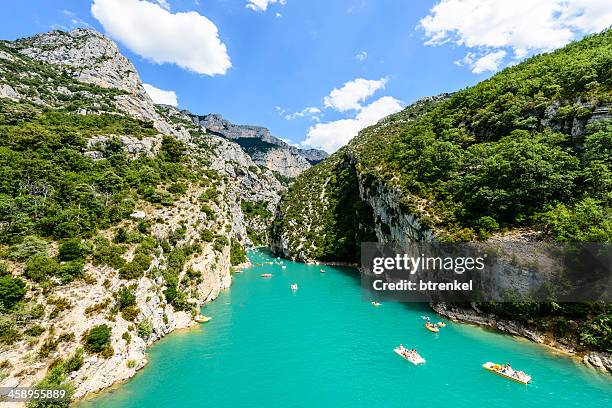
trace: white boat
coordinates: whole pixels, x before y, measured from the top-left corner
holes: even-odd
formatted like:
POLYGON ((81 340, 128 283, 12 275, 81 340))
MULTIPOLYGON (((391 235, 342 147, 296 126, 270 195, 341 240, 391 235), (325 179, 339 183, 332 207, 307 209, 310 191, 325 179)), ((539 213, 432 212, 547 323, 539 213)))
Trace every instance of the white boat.
POLYGON ((381 303, 374 301, 373 301, 370 303, 374 306, 380 306, 381 304, 381 303))
POLYGON ((320 269, 320 273, 325 273, 325 270, 324 269, 320 269))
POLYGON ((213 319, 212 318, 212 317, 207 316, 203 316, 198 314, 195 318, 194 320, 199 323, 205 323, 213 319))
POLYGON ((399 347, 398 347, 394 349, 394 352, 410 362, 415 365, 423 364, 427 361, 421 357, 418 353, 418 352, 403 354, 408 351, 408 350, 404 348, 403 350, 399 347))
POLYGON ((502 365, 490 362, 483 363, 483 368, 498 375, 516 382, 523 384, 527 384, 531 381, 532 377, 528 375, 521 371, 510 369, 504 370, 502 365))
POLYGON ((283 264, 282 269, 286 269, 286 266, 284 265, 283 264))
POLYGON ((295 282, 294 284, 291 284, 291 290, 296 291, 298 290, 298 286, 295 282))

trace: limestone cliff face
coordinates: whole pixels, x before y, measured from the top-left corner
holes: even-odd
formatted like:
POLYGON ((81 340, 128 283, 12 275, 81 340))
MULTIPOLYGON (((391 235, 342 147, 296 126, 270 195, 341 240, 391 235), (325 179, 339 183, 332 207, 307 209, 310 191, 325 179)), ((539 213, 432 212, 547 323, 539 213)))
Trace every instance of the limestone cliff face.
POLYGON ((251 157, 256 164, 277 172, 286 177, 295 177, 312 165, 321 161, 327 157, 327 153, 314 149, 300 149, 292 146, 272 135, 268 129, 260 126, 238 125, 231 123, 218 114, 210 114, 208 115, 190 115, 194 123, 200 124, 210 133, 222 136, 239 144, 251 157))
MULTIPOLYGON (((165 298, 169 284, 165 275, 177 250, 192 248, 177 272, 178 286, 186 296, 184 300, 196 310, 204 303, 213 300, 231 284, 231 245, 252 246, 255 241, 266 241, 269 219, 243 212, 244 202, 261 204, 272 214, 284 188, 270 169, 260 167, 251 155, 237 143, 221 135, 206 132, 206 128, 192 120, 192 115, 171 107, 155 105, 145 92, 136 69, 119 51, 115 43, 96 31, 79 29, 67 33, 56 31, 0 44, 0 96, 16 103, 30 102, 48 109, 70 109, 75 115, 102 114, 125 115, 151 124, 158 134, 139 138, 130 134, 96 134, 90 137, 81 154, 95 160, 104 160, 105 145, 118 141, 129 161, 144 156, 154 158, 159 154, 163 137, 171 136, 184 142, 189 167, 196 170, 200 177, 186 183, 186 190, 169 203, 161 205, 138 199, 131 218, 98 232, 99 236, 111 242, 119 227, 135 232, 142 223, 156 246, 151 255, 151 264, 141 278, 121 279, 119 269, 87 259, 84 271, 87 279, 79 279, 65 285, 53 285, 43 292, 37 283, 24 278, 22 263, 11 263, 11 273, 27 281, 27 300, 44 305, 43 316, 37 323, 50 331, 39 338, 19 340, 9 347, 0 347, 0 361, 7 361, 0 377, 0 387, 33 386, 44 377, 51 362, 59 358, 66 359, 82 346, 82 336, 95 326, 105 324, 111 327, 112 356, 85 352, 83 366, 69 375, 77 399, 135 375, 147 362, 146 347, 174 330, 194 325, 192 311, 175 306, 165 298), (136 298, 136 314, 131 317, 123 316, 117 306, 117 291, 128 286, 136 298), (57 344, 47 355, 38 353, 46 340, 57 344), (58 309, 50 299, 60 299, 65 308, 58 309), (16 66, 21 71, 19 76, 11 75, 16 66)), ((280 173, 296 175, 307 162, 300 156, 294 160, 272 160, 280 173)), ((121 256, 126 263, 132 261, 138 249, 138 243, 124 243, 121 256)), ((50 255, 57 255, 58 242, 50 242, 50 255)))
MULTIPOLYGON (((140 78, 133 64, 121 54, 116 44, 104 35, 92 29, 76 29, 70 32, 54 31, 15 41, 12 45, 22 54, 32 59, 57 66, 64 70, 68 74, 80 82, 121 91, 114 99, 114 103, 118 110, 136 118, 151 121, 160 132, 174 134, 178 137, 187 137, 184 133, 173 129, 156 111, 154 103, 145 91, 140 78)), ((67 88, 63 93, 71 93, 67 88)))

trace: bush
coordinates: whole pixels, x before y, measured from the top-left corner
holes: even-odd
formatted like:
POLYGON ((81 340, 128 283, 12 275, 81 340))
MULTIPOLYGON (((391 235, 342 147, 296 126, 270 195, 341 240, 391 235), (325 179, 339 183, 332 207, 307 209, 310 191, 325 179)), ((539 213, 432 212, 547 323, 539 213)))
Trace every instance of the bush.
POLYGON ((9 258, 20 261, 24 261, 35 255, 41 254, 46 256, 47 252, 47 242, 43 239, 33 235, 28 236, 24 237, 21 243, 12 246, 9 254, 9 258))
POLYGON ((164 134, 162 141, 162 145, 160 150, 160 154, 164 160, 175 163, 177 163, 181 161, 185 154, 186 148, 185 144, 173 137, 164 134))
POLYGON ((5 276, 0 276, 0 303, 4 308, 10 309, 25 296, 26 291, 25 284, 21 279, 7 275, 5 276))
POLYGON ((168 192, 172 193, 173 194, 185 194, 187 190, 187 187, 185 183, 178 182, 171 184, 168 188, 168 192))
POLYGON ((136 297, 133 291, 127 287, 123 286, 118 290, 116 297, 117 297, 117 305, 120 310, 130 306, 134 306, 136 303, 136 297))
POLYGON ((222 252, 225 247, 229 244, 227 237, 221 235, 216 237, 215 241, 213 246, 216 251, 221 252, 222 252))
POLYGON ((73 238, 63 242, 59 248, 58 260, 66 262, 67 261, 73 261, 80 258, 83 254, 83 248, 80 239, 73 238))
POLYGON ((30 279, 37 282, 41 282, 47 279, 48 277, 57 275, 59 270, 59 265, 55 259, 43 254, 38 254, 31 257, 26 264, 24 271, 24 275, 30 279))
POLYGON ((94 327, 86 334, 85 339, 85 347, 87 351, 98 353, 102 351, 105 347, 110 346, 110 342, 112 331, 110 327, 106 324, 102 324, 94 327))
POLYGON ((151 261, 150 256, 140 253, 136 253, 133 260, 122 267, 119 271, 119 275, 121 279, 127 279, 125 280, 135 279, 139 278, 143 276, 145 271, 150 267, 151 261))
POLYGON ((151 334, 152 332, 152 325, 150 321, 149 320, 145 320, 145 321, 140 322, 137 327, 137 330, 138 336, 146 340, 151 334))
POLYGON ((106 238, 100 236, 95 238, 95 248, 93 254, 93 260, 95 265, 105 264, 114 268, 117 269, 121 268, 127 262, 120 256, 124 253, 124 249, 119 246, 111 244, 106 238))
POLYGON ((243 263, 247 261, 246 252, 242 246, 239 241, 232 237, 231 243, 230 254, 230 261, 231 265, 238 265, 243 263))
POLYGON ((59 273, 60 278, 63 283, 67 283, 70 282, 76 278, 83 276, 83 271, 84 265, 82 261, 72 261, 64 264, 60 266, 59 273))
POLYGON ((80 348, 76 350, 75 354, 68 359, 64 364, 65 370, 69 373, 77 370, 82 366, 84 361, 83 358, 83 349, 80 348))
POLYGON ((29 328, 24 331, 24 334, 29 336, 36 337, 40 336, 45 330, 45 328, 37 324, 35 324, 29 328))
POLYGON ((202 240, 206 242, 212 242, 214 239, 214 234, 211 230, 207 229, 203 229, 200 234, 202 240))
POLYGON ((215 213, 213 209, 209 206, 205 204, 201 206, 201 211, 206 215, 207 219, 211 219, 214 217, 215 213))
POLYGON ((0 345, 4 344, 7 345, 12 345, 21 338, 19 331, 15 327, 15 323, 11 321, 0 321, 0 345))
POLYGON ((121 314, 123 318, 127 321, 134 321, 140 312, 140 310, 136 307, 132 305, 126 307, 122 309, 121 314))

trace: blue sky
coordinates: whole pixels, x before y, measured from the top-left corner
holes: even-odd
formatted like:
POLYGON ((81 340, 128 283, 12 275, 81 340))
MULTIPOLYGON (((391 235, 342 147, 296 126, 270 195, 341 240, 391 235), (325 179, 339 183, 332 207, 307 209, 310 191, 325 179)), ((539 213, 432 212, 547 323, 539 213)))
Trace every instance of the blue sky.
POLYGON ((556 48, 587 33, 598 31, 612 24, 612 7, 608 1, 592 0, 542 0, 536 4, 527 0, 450 0, 406 1, 389 0, 148 0, 55 0, 5 0, 0 23, 0 39, 14 39, 57 28, 64 29, 88 26, 107 34, 119 44, 121 50, 135 65, 145 83, 176 94, 179 107, 201 114, 218 112, 234 123, 264 125, 275 135, 304 146, 322 147, 331 152, 350 139, 358 129, 422 97, 461 89, 492 75, 495 71, 535 53, 556 48))

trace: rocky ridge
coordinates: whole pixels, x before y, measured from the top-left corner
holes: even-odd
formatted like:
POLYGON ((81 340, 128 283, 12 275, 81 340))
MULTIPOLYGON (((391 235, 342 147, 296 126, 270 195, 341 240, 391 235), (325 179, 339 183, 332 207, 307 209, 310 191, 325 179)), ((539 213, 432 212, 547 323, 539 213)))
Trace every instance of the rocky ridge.
POLYGON ((286 177, 296 177, 304 170, 326 158, 328 153, 315 149, 301 149, 291 145, 272 135, 268 129, 260 126, 244 125, 236 125, 223 118, 220 114, 194 115, 186 112, 196 124, 202 125, 210 133, 222 136, 239 144, 251 157, 255 163, 276 172, 286 177))

